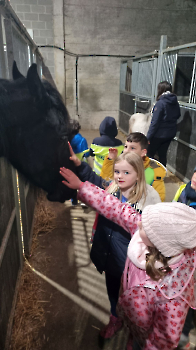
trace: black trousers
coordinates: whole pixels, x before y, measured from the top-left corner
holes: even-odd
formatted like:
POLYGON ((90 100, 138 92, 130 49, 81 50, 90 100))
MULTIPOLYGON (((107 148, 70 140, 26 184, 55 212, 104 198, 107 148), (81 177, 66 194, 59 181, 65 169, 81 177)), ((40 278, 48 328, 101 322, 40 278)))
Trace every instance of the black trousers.
POLYGON ((188 336, 190 331, 194 328, 194 321, 193 323, 194 317, 194 312, 195 310, 191 308, 189 308, 189 311, 188 311, 184 326, 182 332, 184 335, 188 336))
POLYGON ((109 274, 106 272, 105 271, 105 275, 107 291, 111 307, 111 314, 116 317, 117 317, 116 310, 117 303, 118 301, 119 293, 121 282, 121 276, 117 277, 109 274))
POLYGON ((170 144, 173 138, 153 138, 150 140, 150 144, 148 145, 147 156, 151 158, 154 158, 155 154, 157 153, 159 157, 159 161, 165 166, 166 166, 167 160, 167 152, 170 144))

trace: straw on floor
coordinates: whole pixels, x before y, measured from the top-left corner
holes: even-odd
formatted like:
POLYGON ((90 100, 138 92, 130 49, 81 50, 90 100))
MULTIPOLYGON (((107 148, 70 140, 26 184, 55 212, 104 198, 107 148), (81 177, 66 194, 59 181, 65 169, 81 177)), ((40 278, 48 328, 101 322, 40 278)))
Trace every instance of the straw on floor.
MULTIPOLYGON (((43 292, 41 289, 41 281, 26 264, 24 264, 17 300, 13 324, 10 350, 30 350, 34 349, 39 350, 41 342, 40 328, 44 326, 44 311, 42 306, 44 301, 43 292)), ((47 200, 44 193, 39 193, 34 215, 34 222, 33 237, 31 251, 31 256, 28 260, 33 267, 35 264, 37 269, 38 267, 36 253, 36 249, 38 245, 38 235, 42 234, 46 234, 52 231, 55 227, 55 215, 47 204, 47 200)), ((43 253, 43 257, 39 258, 39 266, 47 263, 47 258, 43 253)))

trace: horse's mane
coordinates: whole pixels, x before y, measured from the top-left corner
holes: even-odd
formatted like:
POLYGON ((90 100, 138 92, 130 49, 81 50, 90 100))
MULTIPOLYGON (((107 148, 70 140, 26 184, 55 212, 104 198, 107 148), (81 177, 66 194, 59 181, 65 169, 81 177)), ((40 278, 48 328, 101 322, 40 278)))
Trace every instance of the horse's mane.
MULTIPOLYGON (((37 98, 30 98, 32 97, 28 88, 27 82, 26 78, 21 78, 16 80, 12 80, 0 79, 0 150, 0 156, 3 151, 3 155, 9 147, 5 136, 5 132, 6 128, 10 126, 10 121, 13 120, 13 127, 17 126, 17 114, 20 114, 21 105, 24 100, 24 107, 29 121, 34 119, 35 123, 35 116, 39 121, 40 115, 43 119, 42 120, 56 130, 57 134, 62 138, 70 134, 70 130, 69 115, 60 94, 48 81, 44 80, 42 82, 44 88, 46 93, 36 99, 37 98), (16 104, 18 100, 19 106, 15 116, 11 110, 11 104, 14 99, 16 104), (40 113, 38 114, 33 111, 33 107, 40 109, 40 113)), ((25 113, 24 109, 22 113, 25 113)))
POLYGON ((62 99, 62 97, 58 91, 47 81, 43 80, 42 82, 45 89, 50 99, 51 103, 51 109, 55 108, 58 112, 58 120, 51 115, 53 114, 49 115, 52 117, 48 120, 54 127, 54 125, 58 128, 58 132, 63 135, 63 134, 67 134, 68 128, 70 133, 70 126, 69 124, 70 118, 67 110, 62 99))
POLYGON ((63 110, 63 108, 65 109, 64 103, 63 102, 62 97, 58 91, 58 90, 55 89, 48 81, 44 79, 43 81, 42 79, 42 83, 46 91, 52 100, 52 101, 54 105, 54 106, 58 108, 59 106, 59 99, 61 103, 61 107, 63 110))

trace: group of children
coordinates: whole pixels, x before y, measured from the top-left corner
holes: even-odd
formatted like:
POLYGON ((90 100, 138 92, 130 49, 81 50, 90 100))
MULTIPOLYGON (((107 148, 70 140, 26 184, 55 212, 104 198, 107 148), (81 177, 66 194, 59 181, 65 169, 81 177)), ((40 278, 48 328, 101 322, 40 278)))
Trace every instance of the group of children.
POLYGON ((195 308, 194 289, 194 280, 193 275, 196 265, 195 249, 196 245, 196 175, 196 167, 190 183, 180 188, 174 199, 175 203, 161 203, 165 198, 164 178, 167 170, 159 162, 150 159, 146 156, 148 143, 147 137, 140 133, 133 133, 128 136, 122 153, 118 158, 116 148, 111 148, 103 163, 100 176, 95 173, 88 164, 78 159, 70 146, 71 157, 77 168, 77 176, 67 169, 61 167, 60 172, 65 179, 64 184, 69 187, 78 190, 78 198, 97 212, 95 223, 93 227, 94 231, 90 256, 92 261, 100 273, 105 272, 106 287, 111 307, 111 314, 109 322, 100 332, 100 338, 109 340, 122 326, 124 322, 129 326, 130 332, 127 349, 169 350, 177 347, 182 331, 188 344, 188 337, 184 330, 183 326, 190 331, 192 312, 190 308, 195 308))

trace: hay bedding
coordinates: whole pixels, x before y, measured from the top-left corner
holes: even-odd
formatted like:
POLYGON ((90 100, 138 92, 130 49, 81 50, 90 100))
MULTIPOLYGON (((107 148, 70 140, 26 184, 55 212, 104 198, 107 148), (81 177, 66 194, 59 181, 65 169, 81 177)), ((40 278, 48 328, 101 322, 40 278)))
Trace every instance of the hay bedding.
MULTIPOLYGON (((42 306, 43 302, 45 302, 43 295, 44 294, 41 288, 41 280, 25 263, 22 273, 20 286, 18 294, 13 324, 11 341, 10 350, 39 350, 41 346, 41 340, 39 334, 39 329, 45 325, 44 310, 42 306)), ((47 234, 55 228, 55 216, 52 210, 47 205, 47 200, 43 192, 39 192, 38 198, 35 209, 34 218, 33 240, 32 241, 31 255, 28 262, 33 266, 36 264, 36 249, 38 246, 38 235, 43 234, 47 234)), ((39 267, 48 261, 44 254, 42 258, 39 253, 39 267)))

